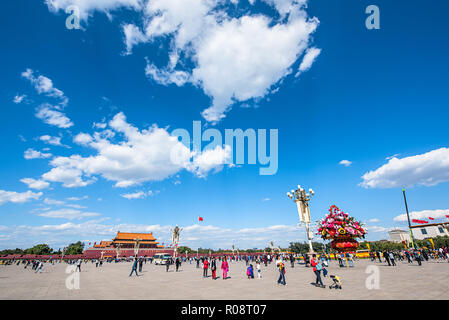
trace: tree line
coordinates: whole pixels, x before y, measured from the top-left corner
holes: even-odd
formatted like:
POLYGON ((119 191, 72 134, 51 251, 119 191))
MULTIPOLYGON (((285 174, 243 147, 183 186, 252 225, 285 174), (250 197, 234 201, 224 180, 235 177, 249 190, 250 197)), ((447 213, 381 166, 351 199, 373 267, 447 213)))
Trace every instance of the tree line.
MULTIPOLYGON (((39 244, 27 249, 15 248, 17 249, 7 249, 0 251, 0 255, 9 254, 26 254, 47 255, 61 255, 63 250, 59 249, 57 251, 52 248, 47 244, 39 244)), ((71 255, 82 254, 84 250, 84 243, 77 241, 79 242, 73 243, 66 247, 64 251, 64 255, 71 255)))

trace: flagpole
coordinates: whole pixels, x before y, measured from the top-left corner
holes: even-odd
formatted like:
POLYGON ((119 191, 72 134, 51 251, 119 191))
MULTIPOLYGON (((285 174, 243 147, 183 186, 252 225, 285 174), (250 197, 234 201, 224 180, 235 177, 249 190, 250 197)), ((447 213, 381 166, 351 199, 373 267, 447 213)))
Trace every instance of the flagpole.
POLYGON ((405 188, 403 188, 403 194, 405 206, 407 215, 409 230, 411 240, 412 248, 415 249, 413 236, 411 226, 409 213, 408 208, 405 192, 405 188))

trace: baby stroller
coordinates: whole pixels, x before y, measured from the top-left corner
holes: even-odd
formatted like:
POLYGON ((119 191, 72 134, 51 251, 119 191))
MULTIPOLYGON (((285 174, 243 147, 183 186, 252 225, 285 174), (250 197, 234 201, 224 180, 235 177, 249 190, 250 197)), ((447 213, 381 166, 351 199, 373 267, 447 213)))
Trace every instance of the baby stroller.
POLYGON ((339 276, 331 275, 330 274, 330 278, 333 280, 333 284, 329 286, 329 289, 335 288, 336 289, 342 289, 340 278, 339 276))

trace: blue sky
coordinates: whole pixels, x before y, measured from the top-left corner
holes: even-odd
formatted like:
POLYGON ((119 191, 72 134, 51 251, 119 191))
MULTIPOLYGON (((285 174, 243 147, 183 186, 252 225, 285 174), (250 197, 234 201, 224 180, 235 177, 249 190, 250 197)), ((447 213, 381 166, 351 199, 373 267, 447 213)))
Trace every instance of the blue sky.
POLYGON ((402 187, 406 187, 410 210, 416 218, 443 217, 449 213, 447 199, 449 174, 448 125, 448 22, 445 16, 449 4, 441 2, 427 6, 417 1, 306 1, 275 0, 237 1, 164 1, 114 0, 109 2, 77 0, 29 1, 4 2, 0 15, 2 37, 1 50, 0 138, 2 143, 0 198, 0 248, 25 247, 44 242, 58 248, 77 240, 92 242, 110 238, 118 231, 151 231, 163 242, 168 243, 170 226, 182 225, 181 243, 193 247, 266 247, 270 241, 282 246, 305 239, 303 230, 296 227, 298 220, 296 208, 285 193, 299 184, 317 191, 311 202, 312 220, 323 217, 333 203, 368 224, 370 240, 386 238, 391 227, 405 227, 402 187), (172 129, 183 128, 192 133, 192 121, 202 121, 203 129, 216 128, 224 135, 224 129, 277 129, 279 133, 278 171, 275 175, 259 176, 259 165, 228 166, 219 161, 226 156, 225 147, 197 156, 204 160, 182 165, 169 164, 167 156, 176 143, 168 137, 172 129), (380 8, 380 30, 367 30, 365 7, 374 3, 380 8), (74 3, 80 11, 81 29, 67 29, 65 8, 74 3))

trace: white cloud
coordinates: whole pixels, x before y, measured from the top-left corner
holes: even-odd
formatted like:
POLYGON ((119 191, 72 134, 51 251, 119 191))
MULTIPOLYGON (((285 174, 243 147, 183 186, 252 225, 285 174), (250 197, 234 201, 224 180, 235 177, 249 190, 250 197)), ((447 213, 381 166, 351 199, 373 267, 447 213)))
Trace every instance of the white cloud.
POLYGON ((44 158, 48 158, 52 156, 52 154, 48 153, 43 153, 39 151, 37 151, 31 148, 28 148, 24 153, 24 158, 29 160, 30 159, 44 158))
POLYGON ((68 128, 72 126, 73 126, 73 122, 63 113, 59 111, 54 109, 54 107, 46 103, 42 105, 37 109, 36 117, 42 120, 47 124, 56 126, 60 128, 68 128))
POLYGON ((30 178, 24 178, 20 180, 20 181, 28 185, 29 188, 33 189, 40 190, 48 188, 50 184, 48 182, 41 180, 37 180, 30 178))
POLYGON ((388 231, 390 229, 380 226, 366 226, 365 228, 368 233, 373 233, 371 232, 378 233, 383 233, 388 231))
POLYGON ((44 135, 39 137, 39 140, 43 141, 45 143, 56 146, 64 146, 61 142, 61 137, 52 136, 46 135, 44 135))
POLYGON ((45 204, 52 205, 63 205, 66 203, 63 201, 57 200, 46 198, 45 197, 44 202, 45 204))
POLYGON ((362 177, 363 181, 360 185, 366 188, 383 188, 404 187, 416 185, 433 186, 449 180, 449 148, 440 148, 426 153, 399 159, 395 157, 391 158, 388 162, 376 170, 365 173, 362 177))
POLYGON ((379 219, 375 218, 371 219, 367 221, 371 223, 378 222, 379 222, 379 219))
POLYGON ((347 167, 351 165, 352 163, 351 161, 347 160, 341 160, 339 163, 339 164, 344 166, 347 167))
POLYGON ((134 199, 140 199, 145 198, 148 196, 152 196, 153 194, 153 192, 151 190, 147 192, 142 191, 134 192, 136 193, 121 194, 121 196, 129 200, 134 199))
MULTIPOLYGON (((446 218, 446 215, 449 215, 449 209, 437 209, 435 210, 430 210, 414 211, 409 213, 410 217, 410 219, 421 219, 428 220, 429 216, 436 219, 441 218, 446 218)), ((405 213, 395 217, 393 220, 399 222, 406 222, 407 220, 407 216, 405 213)))
POLYGON ((75 219, 81 219, 87 217, 99 216, 99 213, 91 212, 84 212, 79 210, 73 209, 63 208, 63 209, 48 211, 37 214, 40 216, 50 218, 60 218, 72 220, 75 219))
POLYGON ((67 200, 72 201, 79 201, 83 200, 88 199, 88 198, 87 194, 86 196, 78 197, 71 197, 67 198, 67 200))
POLYGON ((86 145, 92 141, 92 137, 88 134, 84 133, 80 133, 74 137, 73 141, 78 144, 82 145, 86 145))
POLYGON ((34 87, 39 94, 44 94, 47 96, 59 99, 61 101, 60 104, 62 107, 66 106, 68 102, 68 98, 64 94, 62 91, 54 87, 51 79, 42 75, 34 76, 34 71, 28 68, 25 72, 22 73, 22 77, 28 79, 34 86, 34 87))
POLYGON ((36 193, 29 191, 20 193, 12 191, 8 191, 0 190, 0 205, 4 205, 3 204, 8 202, 17 203, 23 203, 33 199, 38 199, 42 196, 43 192, 36 193))
POLYGON ((321 49, 320 49, 313 47, 314 48, 309 48, 306 52, 300 65, 297 74, 294 76, 298 76, 301 73, 306 71, 309 70, 316 59, 321 52, 321 49))
POLYGON ((205 177, 212 169, 216 172, 221 170, 223 165, 230 160, 231 156, 231 149, 229 145, 225 145, 224 147, 221 146, 217 146, 213 149, 205 150, 197 155, 193 157, 193 162, 189 165, 187 169, 195 173, 200 177, 205 177))
POLYGON ((181 143, 177 138, 172 136, 165 130, 154 125, 147 129, 140 130, 127 122, 123 113, 118 113, 109 123, 109 127, 122 136, 124 140, 114 143, 109 140, 114 134, 108 130, 93 133, 93 136, 84 134, 77 136, 76 141, 96 150, 98 154, 87 157, 83 157, 79 155, 73 155, 69 157, 56 157, 49 164, 54 167, 42 176, 45 180, 64 183, 64 187, 71 187, 84 186, 94 181, 95 175, 99 175, 108 180, 116 182, 115 187, 128 187, 150 181, 161 181, 185 169, 203 178, 209 171, 218 171, 231 152, 228 146, 223 148, 219 146, 212 150, 207 150, 202 153, 194 154, 181 143))
POLYGON ((16 95, 13 100, 14 103, 16 104, 20 104, 26 96, 25 94, 23 95, 16 95))
POLYGON ((65 11, 67 7, 71 5, 75 5, 79 9, 80 17, 83 21, 87 21, 88 18, 93 15, 94 11, 105 12, 110 17, 110 12, 122 8, 132 8, 138 10, 142 5, 143 0, 44 0, 50 11, 55 13, 59 11, 65 11))
POLYGON ((266 202, 272 200, 269 198, 266 198, 262 199, 262 202, 266 202))
POLYGON ((305 52, 299 71, 307 70, 322 50, 314 47, 308 49, 312 35, 319 23, 317 18, 309 19, 306 10, 306 0, 264 0, 279 13, 280 18, 275 20, 260 13, 252 14, 247 11, 235 12, 236 1, 227 2, 216 0, 155 0, 144 2, 127 0, 103 1, 48 0, 47 4, 52 11, 60 10, 70 3, 80 4, 81 16, 85 20, 96 10, 106 12, 122 7, 132 8, 140 15, 142 27, 128 23, 123 23, 123 30, 126 54, 131 54, 133 47, 141 43, 152 43, 157 37, 169 38, 171 42, 168 54, 169 62, 166 67, 159 67, 148 61, 145 71, 150 78, 163 85, 175 84, 181 86, 187 83, 191 83, 202 88, 212 101, 211 105, 202 112, 203 117, 209 122, 216 122, 223 118, 235 102, 241 102, 264 97, 268 94, 277 90, 282 80, 292 72, 291 68, 305 52))

